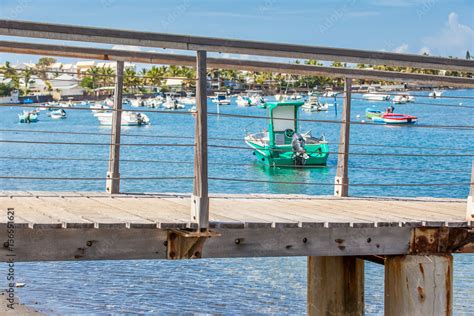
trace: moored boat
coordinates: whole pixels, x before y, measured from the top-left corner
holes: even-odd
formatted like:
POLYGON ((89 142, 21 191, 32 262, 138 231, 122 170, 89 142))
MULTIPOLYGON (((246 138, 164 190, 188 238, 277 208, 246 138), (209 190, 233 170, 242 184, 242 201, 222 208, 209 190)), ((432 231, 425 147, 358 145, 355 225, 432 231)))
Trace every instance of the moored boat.
POLYGON ((308 100, 306 101, 302 107, 303 110, 308 112, 321 111, 328 111, 328 107, 330 106, 326 103, 325 104, 321 103, 317 97, 315 96, 310 96, 308 100))
POLYGON ((30 111, 24 111, 20 114, 18 114, 18 117, 19 123, 33 123, 38 121, 38 115, 36 112, 30 111))
POLYGON ((368 119, 373 119, 375 117, 380 117, 384 114, 383 113, 382 111, 369 108, 368 108, 365 110, 366 116, 368 119))
POLYGON ((53 111, 49 113, 49 116, 53 119, 63 119, 67 118, 67 114, 65 110, 63 109, 60 109, 53 111))
POLYGON ((228 98, 226 93, 216 92, 214 97, 212 97, 212 102, 221 105, 229 105, 231 102, 230 98, 228 98))
POLYGON ((417 122, 417 117, 415 116, 408 115, 404 114, 392 113, 384 113, 382 116, 378 117, 373 117, 372 120, 374 123, 391 124, 413 124, 417 122))
POLYGON ((258 133, 245 135, 245 141, 250 147, 254 149, 253 153, 257 158, 259 162, 272 167, 290 167, 318 165, 326 165, 329 153, 328 144, 324 137, 317 138, 312 136, 310 131, 303 133, 299 133, 298 128, 298 110, 305 103, 293 101, 294 102, 272 102, 266 103, 269 109, 270 121, 268 130, 258 133))
MULTIPOLYGON (((132 126, 147 125, 151 123, 147 115, 137 112, 130 112, 122 112, 121 121, 121 126, 132 126)), ((112 125, 112 112, 106 112, 104 113, 97 113, 96 117, 97 117, 101 125, 112 125)))
POLYGON ((390 95, 380 93, 376 92, 375 88, 371 87, 368 90, 368 92, 362 95, 362 98, 369 101, 385 101, 390 100, 390 95))
POLYGON ((434 98, 438 98, 442 96, 443 92, 444 91, 438 90, 433 90, 430 94, 429 92, 429 97, 434 98))

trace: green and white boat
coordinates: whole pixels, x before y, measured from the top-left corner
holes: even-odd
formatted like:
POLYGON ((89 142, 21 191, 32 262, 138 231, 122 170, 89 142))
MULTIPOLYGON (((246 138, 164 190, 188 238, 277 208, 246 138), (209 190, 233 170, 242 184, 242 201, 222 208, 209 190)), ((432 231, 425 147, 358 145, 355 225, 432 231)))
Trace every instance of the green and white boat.
POLYGON ((33 123, 38 121, 38 114, 34 111, 24 111, 20 114, 18 114, 18 119, 19 123, 33 123))
POLYGON ((323 136, 319 138, 311 136, 311 131, 300 134, 298 128, 298 116, 299 108, 305 103, 294 101, 292 102, 268 102, 267 106, 269 110, 270 121, 268 130, 258 133, 245 135, 245 141, 250 147, 254 149, 253 153, 261 163, 274 167, 289 167, 326 165, 329 152, 327 140, 323 136))

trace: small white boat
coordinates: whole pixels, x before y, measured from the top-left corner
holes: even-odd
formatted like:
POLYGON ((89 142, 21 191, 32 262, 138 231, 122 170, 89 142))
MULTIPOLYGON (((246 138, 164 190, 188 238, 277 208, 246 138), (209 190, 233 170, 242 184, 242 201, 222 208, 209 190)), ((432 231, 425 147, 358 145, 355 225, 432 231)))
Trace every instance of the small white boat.
POLYGON ((362 97, 363 99, 371 101, 386 101, 390 100, 390 95, 388 95, 376 92, 375 88, 369 86, 368 93, 363 94, 362 97))
POLYGON ((325 97, 333 97, 337 95, 339 93, 336 91, 328 90, 324 92, 322 96, 325 97))
POLYGON ((90 108, 94 115, 98 113, 103 113, 111 109, 111 107, 101 103, 94 103, 90 105, 90 108))
POLYGON ((56 110, 49 113, 49 116, 53 119, 63 119, 67 118, 67 115, 64 109, 58 109, 60 110, 56 110))
POLYGON ((161 96, 157 96, 157 97, 147 99, 143 101, 144 106, 151 108, 156 108, 161 107, 164 101, 162 97, 161 96))
MULTIPOLYGON (((151 123, 147 115, 137 112, 122 112, 121 122, 121 126, 132 126, 147 125, 151 123)), ((101 125, 112 125, 112 112, 106 112, 102 113, 99 113, 96 115, 101 125)))
POLYGON ((315 96, 311 96, 301 107, 303 111, 311 112, 320 111, 328 111, 329 104, 327 103, 324 104, 320 102, 318 98, 315 96))
POLYGON ((180 109, 184 109, 185 107, 185 105, 181 104, 174 98, 170 96, 168 96, 167 95, 166 100, 162 105, 165 109, 171 109, 169 110, 180 109))
POLYGON ((438 90, 433 90, 430 94, 429 92, 429 97, 434 98, 438 98, 442 96, 443 92, 444 91, 438 90))
POLYGON ((130 99, 130 105, 133 107, 143 107, 145 105, 144 102, 144 101, 141 96, 137 96, 136 98, 132 99, 130 99))
POLYGON ((196 104, 196 101, 195 94, 191 92, 187 92, 189 93, 186 93, 186 96, 179 99, 179 103, 181 103, 187 105, 192 105, 196 104))
POLYGON ((392 102, 398 104, 402 104, 411 102, 415 102, 415 97, 407 94, 400 94, 393 97, 392 102))
POLYGON ((216 92, 214 97, 212 97, 211 101, 220 105, 229 105, 231 102, 230 97, 229 99, 226 93, 222 93, 216 92))
POLYGON ((246 96, 243 96, 239 95, 236 100, 237 105, 240 106, 250 106, 251 104, 251 102, 250 97, 246 96))

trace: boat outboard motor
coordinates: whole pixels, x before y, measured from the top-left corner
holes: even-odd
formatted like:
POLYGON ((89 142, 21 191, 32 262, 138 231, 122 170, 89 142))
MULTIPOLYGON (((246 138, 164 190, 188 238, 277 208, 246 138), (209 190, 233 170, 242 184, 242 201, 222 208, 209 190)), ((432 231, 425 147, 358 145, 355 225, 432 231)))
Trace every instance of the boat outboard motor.
POLYGON ((298 133, 294 133, 293 135, 291 144, 294 155, 295 164, 298 165, 304 165, 308 156, 306 153, 305 145, 305 141, 304 137, 300 134, 298 133))

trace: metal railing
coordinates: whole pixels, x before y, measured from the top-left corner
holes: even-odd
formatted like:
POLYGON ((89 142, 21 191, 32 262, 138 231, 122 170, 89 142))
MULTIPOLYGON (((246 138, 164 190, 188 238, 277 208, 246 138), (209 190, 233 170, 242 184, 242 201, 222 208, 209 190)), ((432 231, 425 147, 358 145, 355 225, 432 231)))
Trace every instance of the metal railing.
MULTIPOLYGON (((268 183, 299 185, 334 186, 334 195, 347 198, 350 186, 407 186, 470 186, 468 214, 472 214, 472 202, 473 180, 469 183, 349 183, 349 155, 377 155, 439 157, 453 156, 453 154, 351 153, 350 146, 391 147, 383 144, 350 144, 350 127, 364 123, 351 120, 351 100, 356 99, 352 95, 352 79, 370 79, 425 83, 463 87, 474 87, 474 78, 455 77, 345 68, 337 68, 244 60, 209 58, 207 52, 223 52, 282 57, 313 58, 351 62, 364 62, 435 69, 470 71, 474 68, 474 61, 422 56, 320 47, 266 43, 139 32, 123 31, 60 25, 0 20, 0 35, 42 38, 60 40, 135 45, 196 51, 196 57, 179 55, 122 51, 106 49, 0 41, 0 51, 23 54, 31 54, 112 60, 117 62, 115 78, 114 103, 112 111, 112 125, 109 143, 91 142, 52 142, 8 140, 0 141, 6 143, 65 144, 72 145, 109 146, 109 159, 58 157, 38 157, 33 159, 101 161, 108 162, 106 178, 3 176, 0 179, 31 180, 35 179, 83 181, 106 180, 106 191, 111 194, 120 193, 120 180, 155 180, 172 179, 193 180, 191 219, 198 224, 198 229, 204 231, 209 229, 209 199, 208 180, 221 181, 268 183), (208 176, 208 155, 208 148, 247 149, 243 147, 228 145, 208 145, 208 115, 217 115, 225 117, 256 119, 268 119, 262 116, 257 116, 209 112, 207 108, 207 68, 216 68, 279 72, 308 75, 324 75, 344 78, 344 84, 342 120, 323 120, 303 119, 299 121, 337 124, 341 126, 337 152, 330 152, 338 155, 335 183, 264 180, 208 176), (157 64, 178 64, 196 67, 196 104, 194 137, 176 135, 182 139, 194 139, 192 144, 128 144, 121 141, 122 137, 129 137, 133 135, 122 135, 121 130, 122 113, 129 110, 122 108, 124 61, 130 61, 157 64), (161 177, 120 177, 120 161, 155 163, 185 163, 194 165, 193 176, 161 177), (194 161, 138 160, 120 159, 121 146, 178 146, 194 148, 194 161)), ((474 127, 467 125, 418 125, 413 128, 442 128, 474 131, 474 127)), ((110 135, 105 133, 34 131, 38 133, 68 133, 72 135, 110 135)), ((142 110, 146 112, 186 115, 191 113, 153 110, 142 110)), ((473 106, 440 104, 425 101, 424 105, 443 106, 458 106, 464 108, 474 108, 473 106)), ((473 157, 474 153, 465 149, 456 156, 473 157)), ((457 172, 457 170, 440 170, 425 168, 427 172, 457 172)), ((87 108, 77 107, 73 110, 91 110, 87 108)), ((239 139, 224 138, 220 140, 235 141, 239 139)), ((434 148, 441 150, 453 150, 444 148, 434 148)), ((236 166, 244 166, 248 164, 234 164, 236 166)), ((12 156, 5 156, 0 159, 7 159, 12 156)), ((29 159, 24 157, 14 157, 18 159, 29 159)), ((150 135, 145 137, 161 137, 150 135)))

